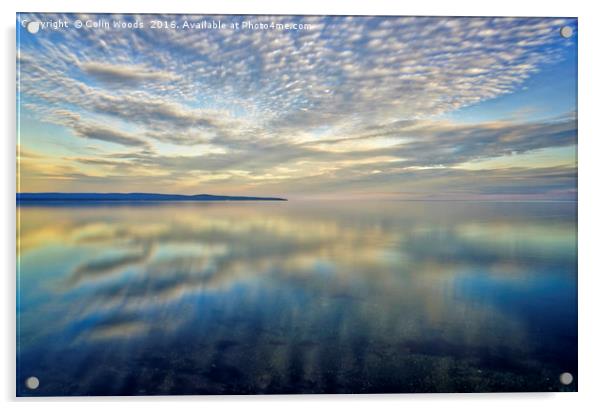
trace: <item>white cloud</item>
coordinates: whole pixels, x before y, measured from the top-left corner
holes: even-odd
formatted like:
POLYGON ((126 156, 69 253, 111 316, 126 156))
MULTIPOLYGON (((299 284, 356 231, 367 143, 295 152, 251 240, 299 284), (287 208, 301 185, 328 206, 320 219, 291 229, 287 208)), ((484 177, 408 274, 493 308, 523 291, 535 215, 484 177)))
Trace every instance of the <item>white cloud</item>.
MULTIPOLYGON (((402 160, 404 167, 446 164, 575 143, 574 122, 531 124, 491 124, 475 127, 432 121, 433 117, 512 92, 523 85, 528 77, 561 58, 564 45, 558 45, 558 28, 567 22, 549 19, 471 18, 426 18, 239 16, 178 16, 159 16, 161 20, 194 21, 202 20, 283 22, 298 21, 313 25, 310 31, 153 30, 73 30, 42 32, 21 45, 18 59, 20 66, 19 79, 23 102, 43 120, 66 126, 77 136, 113 142, 128 149, 139 149, 139 166, 176 167, 175 172, 185 171, 172 161, 182 161, 190 171, 240 169, 256 176, 273 174, 273 167, 305 162, 364 160, 385 155, 402 160), (221 153, 189 153, 196 160, 171 159, 153 149, 157 142, 186 146, 208 143, 222 148, 221 153), (366 141, 377 137, 396 138, 401 143, 381 148, 331 152, 338 140, 351 147, 357 139, 366 141), (318 129, 327 130, 315 138, 323 143, 307 142, 307 135, 318 129)), ((30 19, 50 19, 51 15, 31 15, 30 19)), ((117 146, 111 155, 124 154, 117 146)), ((73 20, 76 16, 64 15, 59 17, 73 20)), ((97 16, 77 15, 83 20, 97 16)), ((149 20, 148 16, 127 17, 149 20)))

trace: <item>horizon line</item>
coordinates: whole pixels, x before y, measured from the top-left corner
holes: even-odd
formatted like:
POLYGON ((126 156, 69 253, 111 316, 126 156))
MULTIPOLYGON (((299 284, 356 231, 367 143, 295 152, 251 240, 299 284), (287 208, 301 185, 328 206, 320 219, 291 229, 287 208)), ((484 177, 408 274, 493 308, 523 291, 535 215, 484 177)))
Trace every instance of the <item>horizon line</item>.
MULTIPOLYGON (((252 200, 289 201, 289 198, 277 196, 238 195, 209 194, 205 193, 195 194, 178 194, 150 192, 67 192, 48 191, 44 192, 16 192, 16 199, 22 201, 34 200, 45 201, 57 201, 64 200, 68 201, 89 200, 121 201, 125 200, 150 201, 156 200, 161 201, 194 200, 203 198, 216 201, 223 200, 252 200), (88 196, 99 196, 99 198, 69 198, 77 195, 88 196), (129 196, 150 196, 156 198, 126 198, 129 196), (51 198, 44 198, 44 195, 52 196, 53 195, 66 197, 51 198), (123 198, 101 198, 102 196, 120 196, 123 198)), ((356 201, 377 200, 385 202, 467 202, 510 203, 539 202, 578 203, 578 199, 504 199, 482 198, 393 198, 371 197, 361 197, 347 198, 301 197, 293 198, 293 200, 304 201, 356 201)))

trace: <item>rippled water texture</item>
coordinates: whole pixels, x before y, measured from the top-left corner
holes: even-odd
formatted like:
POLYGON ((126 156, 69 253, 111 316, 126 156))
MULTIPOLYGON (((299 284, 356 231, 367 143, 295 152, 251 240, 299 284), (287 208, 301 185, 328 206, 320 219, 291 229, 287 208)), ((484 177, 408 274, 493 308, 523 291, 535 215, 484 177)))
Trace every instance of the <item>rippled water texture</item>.
POLYGON ((577 390, 577 310, 576 203, 382 202, 290 203, 247 202, 211 203, 19 207, 18 395, 104 395, 304 393, 546 391, 577 390), (25 380, 34 375, 41 381, 38 390, 26 390, 25 380), (566 387, 559 382, 561 372, 571 372, 576 379, 566 387))

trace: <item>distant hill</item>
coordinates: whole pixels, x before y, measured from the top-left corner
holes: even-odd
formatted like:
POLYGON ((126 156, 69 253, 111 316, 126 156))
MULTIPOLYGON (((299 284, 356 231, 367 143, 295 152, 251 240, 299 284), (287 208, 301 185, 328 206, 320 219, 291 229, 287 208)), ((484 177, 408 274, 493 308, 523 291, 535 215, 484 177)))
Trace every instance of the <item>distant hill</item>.
POLYGON ((283 198, 271 197, 228 196, 203 194, 195 195, 160 194, 154 193, 54 193, 17 193, 16 198, 17 202, 48 201, 122 201, 130 202, 149 201, 287 201, 283 198))

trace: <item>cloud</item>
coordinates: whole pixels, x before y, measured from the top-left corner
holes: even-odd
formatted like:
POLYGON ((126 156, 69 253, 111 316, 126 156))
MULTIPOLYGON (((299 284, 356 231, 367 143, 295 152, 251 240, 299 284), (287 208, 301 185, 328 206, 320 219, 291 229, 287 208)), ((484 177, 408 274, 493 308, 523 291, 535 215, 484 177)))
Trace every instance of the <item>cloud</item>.
MULTIPOLYGON (((383 148, 370 150, 370 155, 388 155, 399 158, 404 166, 428 166, 455 165, 478 159, 500 157, 519 154, 539 149, 575 145, 577 134, 577 123, 575 117, 568 115, 563 117, 533 122, 517 122, 507 121, 487 122, 476 124, 464 124, 445 121, 422 120, 418 121, 402 121, 366 128, 350 134, 354 140, 366 141, 371 139, 386 138, 399 141, 399 143, 383 148)), ((322 140, 312 144, 319 146, 324 144, 330 148, 348 142, 349 137, 322 140)), ((362 154, 354 152, 354 156, 362 154)))
MULTIPOLYGON (((576 124, 574 116, 530 122, 491 121, 477 125, 440 120, 441 115, 518 90, 532 75, 563 58, 572 41, 559 41, 558 27, 575 22, 564 19, 363 17, 211 16, 224 22, 293 22, 309 24, 310 29, 297 31, 258 30, 254 31, 207 30, 200 33, 181 30, 66 30, 53 32, 53 38, 42 35, 22 44, 18 54, 21 100, 38 119, 70 128, 74 136, 116 144, 102 153, 77 152, 73 163, 98 167, 115 183, 161 174, 189 190, 219 179, 251 190, 288 180, 339 177, 342 186, 355 173, 366 172, 365 179, 390 170, 408 170, 414 167, 454 167, 466 162, 517 155, 552 147, 566 147, 576 144, 576 124)), ((202 21, 204 16, 160 16, 179 21, 202 21)), ((85 15, 56 15, 67 20, 92 18, 85 15)), ((115 16, 127 20, 150 18, 146 16, 115 16)), ((27 15, 33 19, 53 18, 49 15, 27 15)))
POLYGON ((69 164, 78 163, 95 166, 102 171, 100 180, 98 175, 81 178, 81 183, 94 187, 99 185, 118 186, 128 181, 131 188, 143 189, 151 185, 166 186, 187 192, 227 192, 262 193, 279 192, 294 197, 305 193, 338 195, 351 192, 363 192, 367 195, 429 196, 436 192, 438 197, 489 195, 496 189, 509 195, 549 194, 564 198, 573 197, 576 187, 575 164, 563 162, 552 165, 567 167, 560 172, 551 172, 544 178, 539 169, 532 169, 527 157, 521 161, 521 156, 547 149, 573 146, 576 138, 576 120, 568 116, 543 121, 525 122, 504 121, 475 124, 462 124, 446 121, 422 120, 404 121, 346 132, 345 136, 305 142, 243 139, 239 142, 227 141, 222 152, 191 151, 185 154, 166 154, 150 149, 70 157, 63 159, 69 164), (497 169, 468 169, 470 165, 493 158, 499 159, 497 169))
POLYGON ((73 128, 78 136, 119 144, 127 146, 146 146, 145 142, 131 135, 97 124, 78 124, 73 128))
POLYGON ((108 142, 131 147, 147 147, 148 143, 136 136, 119 130, 112 127, 89 121, 82 121, 79 115, 68 110, 61 109, 53 111, 52 116, 54 122, 68 127, 72 129, 73 133, 79 137, 108 142))
MULTIPOLYGON (((396 167, 401 168, 436 166, 453 166, 480 159, 510 156, 546 148, 568 146, 575 143, 577 129, 575 119, 569 117, 536 122, 495 122, 476 124, 458 124, 453 122, 425 120, 405 121, 357 130, 343 130, 345 136, 306 142, 274 142, 242 140, 231 144, 227 152, 210 154, 164 155, 153 152, 112 155, 111 158, 127 159, 132 163, 143 165, 155 165, 165 170, 220 171, 231 169, 245 169, 255 173, 280 165, 292 168, 306 163, 338 165, 344 170, 355 163, 372 159, 378 168, 396 167), (369 142, 387 137, 388 146, 382 147, 375 146, 369 142), (349 142, 366 143, 358 148, 348 147, 349 142), (379 161, 384 157, 390 158, 390 165, 379 161), (341 150, 338 145, 345 145, 341 150)), ((224 144, 217 140, 215 144, 224 144)))
MULTIPOLYGON (((351 116, 358 121, 424 117, 450 111, 510 92, 544 65, 559 60, 563 48, 556 44, 558 28, 567 21, 546 19, 444 18, 403 18, 337 17, 315 18, 259 16, 253 17, 215 16, 227 23, 242 20, 288 22, 292 20, 311 24, 311 30, 283 32, 278 31, 204 32, 202 38, 182 30, 154 32, 150 31, 86 30, 75 33, 68 31, 55 33, 61 39, 50 42, 42 38, 36 52, 53 60, 43 59, 46 75, 59 77, 53 68, 69 66, 75 62, 87 75, 105 82, 138 83, 140 88, 130 93, 123 90, 109 100, 120 108, 139 97, 156 109, 159 115, 165 107, 158 107, 155 100, 192 103, 205 102, 256 114, 271 126, 286 129, 349 122, 351 116), (57 42, 71 45, 71 51, 65 54, 57 42)), ((107 102, 98 89, 89 89, 73 84, 86 94, 95 94, 101 104, 89 107, 101 111, 109 109, 101 103, 107 102)), ((21 52, 24 72, 30 82, 31 57, 26 47, 21 52)), ((176 115, 173 106, 165 112, 176 121, 187 118, 187 124, 194 124, 188 115, 176 115)), ((169 16, 178 20, 199 21, 203 16, 169 16)))
POLYGON ((85 62, 79 66, 85 73, 102 82, 109 84, 114 84, 122 86, 138 86, 142 83, 148 81, 175 81, 177 76, 169 72, 148 70, 145 66, 118 65, 98 62, 85 62))

